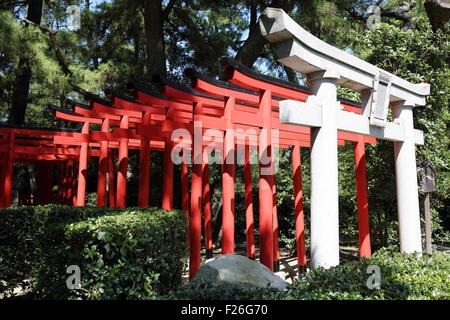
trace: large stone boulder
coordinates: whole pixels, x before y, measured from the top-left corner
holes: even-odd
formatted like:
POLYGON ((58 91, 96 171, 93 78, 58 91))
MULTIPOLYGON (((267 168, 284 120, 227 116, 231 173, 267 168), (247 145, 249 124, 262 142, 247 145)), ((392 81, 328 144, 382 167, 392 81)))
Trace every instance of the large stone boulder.
POLYGON ((282 290, 286 289, 286 282, 261 263, 251 260, 244 256, 229 254, 223 254, 225 255, 220 255, 203 265, 198 271, 192 280, 190 284, 203 283, 207 283, 218 286, 227 286, 248 289, 258 287, 265 288, 269 284, 271 288, 282 290))

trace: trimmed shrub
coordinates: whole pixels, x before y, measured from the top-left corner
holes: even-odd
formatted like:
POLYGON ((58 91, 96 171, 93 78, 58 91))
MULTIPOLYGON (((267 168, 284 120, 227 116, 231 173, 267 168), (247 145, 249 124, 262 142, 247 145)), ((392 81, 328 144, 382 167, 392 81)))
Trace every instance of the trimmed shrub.
MULTIPOLYGON (((105 214, 105 209, 101 208, 85 208, 83 209, 58 205, 47 205, 45 206, 0 208, 0 227, 2 231, 0 234, 0 292, 7 296, 12 295, 14 288, 19 288, 23 290, 29 290, 33 284, 25 280, 33 278, 33 274, 38 266, 43 255, 43 250, 55 250, 64 239, 63 226, 69 223, 84 220, 90 217, 97 217, 105 214), (51 247, 44 247, 43 241, 47 242, 51 247), (44 238, 47 237, 48 241, 44 238)), ((123 210, 115 209, 110 211, 119 213, 123 210)))
POLYGON ((446 299, 450 298, 448 290, 450 286, 450 259, 447 253, 439 253, 432 255, 425 254, 420 257, 417 253, 411 254, 400 254, 396 248, 381 248, 369 259, 365 259, 361 262, 354 261, 326 270, 322 268, 314 269, 308 273, 304 281, 299 282, 292 286, 287 298, 316 299, 348 299, 352 300, 361 299, 377 300, 412 299, 446 299), (380 271, 380 280, 379 289, 368 287, 367 282, 373 283, 371 277, 375 276, 374 272, 370 270, 368 266, 377 266, 380 271))
POLYGON ((4 281, 1 285, 0 290, 8 296, 17 285, 22 285, 24 289, 30 289, 35 298, 44 299, 137 299, 151 297, 167 292, 180 285, 183 266, 183 259, 187 253, 185 219, 184 215, 177 211, 169 212, 153 208, 145 209, 135 208, 119 209, 97 208, 80 208, 50 205, 46 206, 11 208, 0 210, 0 226, 8 231, 0 235, 0 279, 4 281), (66 280, 71 276, 66 271, 69 265, 77 265, 81 272, 81 288, 72 290, 67 289, 66 280), (28 278, 35 279, 30 285, 23 281, 28 278))
POLYGON ((324 300, 364 300, 423 299, 431 300, 440 299, 449 299, 450 295, 448 291, 450 287, 450 256, 445 253, 437 253, 432 255, 402 254, 398 253, 398 249, 392 248, 381 248, 371 258, 360 261, 352 261, 329 269, 317 268, 308 272, 305 278, 289 286, 284 292, 269 288, 248 290, 240 289, 231 290, 204 283, 194 287, 183 287, 167 295, 167 299, 190 299, 194 300, 221 299, 253 299, 262 300, 267 299, 324 300), (369 266, 378 266, 380 271, 380 288, 369 288, 366 281, 373 282, 369 279, 374 273, 367 273, 369 266))
POLYGON ((286 293, 274 288, 253 288, 247 289, 235 287, 230 287, 218 286, 211 283, 203 282, 188 286, 186 285, 164 296, 160 297, 161 299, 172 300, 277 300, 286 299, 286 293))
POLYGON ((114 216, 106 216, 77 223, 66 226, 66 235, 73 257, 70 263, 79 266, 81 270, 81 289, 71 291, 70 297, 78 297, 86 299, 133 299, 154 298, 175 289, 180 285, 184 266, 182 259, 187 253, 184 215, 179 212, 167 212, 163 210, 156 210, 150 213, 135 210, 114 216))

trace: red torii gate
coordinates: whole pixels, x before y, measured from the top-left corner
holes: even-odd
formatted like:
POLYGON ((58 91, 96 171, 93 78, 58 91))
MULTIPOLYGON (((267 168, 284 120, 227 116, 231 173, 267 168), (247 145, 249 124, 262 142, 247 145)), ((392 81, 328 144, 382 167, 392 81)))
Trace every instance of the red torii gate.
MULTIPOLYGON (((274 172, 265 170, 272 166, 272 160, 267 163, 261 162, 263 153, 273 157, 272 147, 291 148, 292 154, 298 265, 301 272, 306 267, 300 161, 300 147, 310 147, 310 129, 279 123, 278 104, 281 98, 304 101, 310 93, 304 87, 256 73, 231 59, 221 59, 228 82, 209 79, 191 70, 186 71, 192 82, 192 89, 181 86, 162 77, 158 79, 163 96, 154 93, 139 85, 131 85, 133 98, 110 90, 106 92, 112 102, 105 101, 91 94, 84 97, 90 102, 89 106, 69 101, 73 111, 52 107, 57 118, 82 124, 81 132, 56 132, 48 145, 57 146, 65 145, 64 150, 77 150, 71 161, 79 163, 77 192, 67 191, 65 197, 67 203, 68 194, 77 195, 74 205, 84 205, 88 156, 99 156, 97 205, 106 206, 106 173, 109 173, 109 190, 110 206, 126 207, 126 186, 128 149, 140 149, 139 206, 144 207, 149 205, 149 182, 150 150, 164 151, 163 209, 173 210, 173 163, 171 158, 175 143, 170 135, 177 129, 184 128, 193 135, 196 121, 202 121, 202 135, 208 134, 208 129, 217 129, 222 133, 210 142, 202 136, 201 147, 196 147, 194 139, 180 143, 184 151, 193 151, 193 159, 201 159, 192 165, 192 177, 190 207, 187 180, 187 162, 181 162, 182 180, 182 208, 191 218, 189 225, 190 265, 190 279, 194 276, 200 265, 201 211, 203 206, 205 218, 205 246, 207 257, 211 256, 212 246, 209 190, 208 145, 223 146, 223 234, 222 253, 234 253, 234 162, 226 163, 225 158, 234 156, 237 147, 244 146, 244 162, 247 246, 247 256, 255 258, 253 226, 252 190, 249 157, 250 148, 258 148, 260 156, 260 261, 272 270, 277 270, 279 261, 274 172), (241 129, 247 133, 248 129, 265 130, 279 129, 279 138, 277 144, 271 140, 271 133, 261 139, 258 135, 243 137, 232 134, 229 129, 241 129), (118 149, 117 189, 115 194, 113 158, 118 149), (90 131, 90 123, 101 125, 101 131, 90 131)), ((339 132, 337 143, 341 145, 347 140, 355 142, 357 194, 361 256, 370 256, 370 249, 364 155, 364 142, 376 143, 375 139, 339 132)), ((2 136, 2 164, 1 189, 8 190, 12 175, 12 166, 9 154, 15 150, 14 131, 2 136)), ((341 101, 345 111, 360 113, 360 108, 347 101, 341 101)), ((61 183, 74 186, 74 180, 70 174, 61 183)), ((9 197, 6 192, 1 202, 5 206, 10 205, 4 200, 9 197)))
MULTIPOLYGON (((35 128, 5 125, 0 126, 0 162, 0 207, 9 207, 11 202, 13 167, 14 163, 38 164, 39 193, 38 200, 38 204, 46 204, 54 201, 52 194, 52 185, 51 181, 53 164, 57 163, 59 181, 58 196, 56 202, 62 204, 72 204, 72 197, 76 197, 76 193, 72 192, 77 182, 73 173, 73 169, 77 162, 80 151, 78 147, 64 147, 53 144, 53 137, 58 134, 63 135, 68 135, 78 130, 66 129, 35 128)), ((20 194, 19 199, 19 205, 24 204, 31 204, 27 198, 20 194)), ((89 156, 97 156, 94 149, 89 156)))
MULTIPOLYGON (((193 98, 192 93, 187 95, 183 91, 178 88, 173 88, 177 86, 172 85, 168 85, 169 81, 164 78, 162 82, 160 78, 160 82, 162 83, 161 92, 169 97, 180 99, 185 99, 192 102, 201 103, 205 103, 203 96, 199 98, 197 93, 197 97, 193 98)), ((359 141, 364 142, 365 141, 374 143, 375 139, 366 138, 344 133, 339 133, 339 138, 342 138, 346 140, 359 141)), ((227 218, 224 217, 223 233, 225 234, 230 233, 229 239, 232 239, 233 239, 233 230, 232 223, 234 215, 231 208, 231 214, 229 214, 229 220, 232 222, 229 222, 229 227, 226 226, 225 222, 227 218)), ((297 100, 299 96, 298 92, 293 93, 288 90, 282 90, 278 89, 276 92, 281 96, 283 94, 288 97, 292 98, 292 95, 296 95, 297 100)), ((199 262, 199 254, 195 244, 193 246, 191 243, 191 261, 195 259, 199 262)), ((203 88, 204 92, 211 94, 218 95, 227 96, 227 94, 220 93, 220 88, 214 87, 210 90, 203 88)), ((344 109, 349 111, 356 112, 360 112, 359 108, 348 104, 344 104, 344 109)), ((278 254, 276 239, 274 240, 272 239, 273 244, 272 248, 274 248, 273 252, 276 260, 278 254)), ((299 227, 302 216, 299 213, 300 210, 296 210, 296 218, 297 224, 299 227)), ((195 227, 191 227, 191 232, 194 228, 195 234, 200 234, 198 230, 200 225, 198 220, 195 227)), ((227 247, 226 238, 224 235, 224 242, 222 252, 226 254, 227 247)), ((228 247, 233 251, 234 244, 232 240, 228 242, 228 247)), ((193 217, 192 220, 195 221, 194 217, 200 215, 193 211, 191 213, 193 217)), ((298 197, 296 194, 296 208, 302 208, 298 204, 298 197)), ((297 167, 299 168, 299 161, 294 161, 294 168, 297 167)), ((227 189, 227 183, 224 178, 224 190, 228 190, 227 189)), ((228 93, 228 97, 232 97, 237 94, 234 91, 233 94, 228 93)), ((297 189, 296 193, 300 192, 301 188, 297 184, 297 189)), ((302 261, 305 261, 305 259, 299 259, 299 265, 302 265, 302 261)), ((286 83, 281 83, 286 86, 290 87, 293 85, 286 83)), ((193 87, 198 90, 200 86, 194 84, 193 87)), ((228 202, 225 200, 227 196, 224 191, 224 202, 228 202)), ((194 116, 198 119, 206 119, 204 117, 200 118, 200 116, 194 116)), ((370 251, 367 255, 367 251, 363 254, 367 256, 370 255, 370 251)), ((359 200, 364 195, 361 192, 360 194, 359 200)), ((360 230, 363 224, 362 224, 360 218, 360 230)), ((276 231, 276 223, 275 226, 272 231, 276 231)), ((302 234, 302 232, 298 232, 298 238, 300 237, 299 234, 302 234)), ((307 94, 303 94, 303 99, 305 98, 307 94)), ((273 191, 273 183, 271 188, 269 189, 273 191)), ((276 209, 272 210, 273 215, 274 214, 276 209)), ((367 240, 367 236, 361 237, 367 240)), ((305 249, 299 251, 301 257, 301 253, 305 249)), ((250 102, 255 102, 254 100, 250 99, 250 102)), ((270 218, 267 218, 266 221, 270 221, 270 218)), ((242 100, 246 101, 246 98, 242 98, 242 100)), ((362 181, 358 177, 358 182, 362 181)), ((228 183, 228 185, 233 185, 233 183, 228 183)), ((297 242, 301 245, 301 240, 297 242)), ((294 156, 297 152, 293 152, 294 156)), ((198 244, 200 240, 196 240, 198 244)), ((267 250, 267 252, 271 252, 271 250, 267 250)), ((270 204, 269 208, 273 207, 270 204)), ((260 196, 260 202, 261 198, 265 198, 260 196)), ((276 84, 279 85, 280 81, 276 84)), ((204 82, 203 85, 207 86, 204 82)), ((368 235, 368 226, 367 229, 367 233, 368 235)), ((234 118, 240 118, 239 116, 234 118)), ((363 179, 363 180, 365 184, 365 179, 363 179)), ((268 265, 271 265, 269 261, 268 265)), ((193 208, 196 209, 195 205, 193 208)), ((297 230, 302 229, 301 227, 297 230)), ((199 82, 197 78, 197 83, 199 82)), ((237 89, 236 87, 232 89, 237 89)), ((265 197, 266 199, 270 197, 265 197)), ((224 213, 226 209, 224 208, 224 213)), ((225 212, 223 216, 225 217, 225 212)), ((296 177, 298 174, 296 173, 296 177)), ((367 209, 367 205, 365 208, 367 209)), ((298 170, 295 171, 299 172, 298 170)), ((226 103, 225 106, 226 109, 226 103)), ((194 191, 191 192, 194 193, 194 191)), ((192 232, 191 236, 192 238, 192 232)))
MULTIPOLYGON (((234 110, 234 118, 239 120, 234 122, 230 120, 232 111, 227 114, 227 102, 230 106, 229 100, 224 104, 225 99, 219 99, 196 92, 190 89, 181 87, 165 79, 160 77, 161 89, 162 93, 172 98, 176 98, 194 103, 201 104, 202 109, 196 107, 197 111, 193 119, 202 121, 202 127, 219 128, 225 132, 226 128, 232 126, 246 129, 252 127, 257 127, 254 122, 247 120, 254 118, 250 112, 244 112, 249 110, 254 112, 256 106, 250 107, 243 104, 237 104, 240 110, 234 110), (223 111, 219 112, 215 112, 216 116, 221 116, 221 118, 212 118, 206 115, 206 106, 219 108, 224 107, 223 111), (223 119, 229 123, 225 125, 222 123, 223 119)), ((198 189, 191 188, 191 214, 192 218, 191 235, 191 261, 200 261, 199 249, 200 241, 201 209, 199 206, 200 200, 196 201, 201 193, 200 188, 200 183, 194 184, 200 173, 195 174, 196 170, 200 166, 193 163, 193 186, 196 185, 198 189)), ((223 212, 223 238, 222 253, 234 253, 234 206, 228 206, 224 205, 223 212)), ((234 200, 234 165, 224 163, 223 198, 223 204, 230 203, 234 200), (225 178, 229 167, 228 174, 232 178, 227 181, 225 178)), ((254 257, 254 240, 252 235, 253 221, 253 213, 247 210, 247 224, 250 228, 247 230, 248 240, 248 257, 254 257)), ((208 206, 209 202, 209 198, 204 198, 205 208, 205 227, 206 239, 210 239, 210 218, 208 206)), ((297 135, 297 138, 305 145, 309 145, 309 138, 305 135, 297 135)), ((207 164, 202 163, 203 167, 203 171, 202 176, 207 177, 207 164)), ((245 100, 252 102, 257 102, 254 96, 248 95, 245 100)), ((251 188, 251 181, 247 181, 246 185, 247 189, 251 188)), ((211 243, 207 240, 206 249, 210 250, 211 243)), ((280 134, 280 140, 289 139, 282 134, 280 134)), ((246 167, 249 175, 248 154, 246 158, 247 163, 246 167)), ((232 151, 234 155, 234 141, 231 141, 232 151)), ((251 201, 251 193, 247 197, 247 202, 251 201)), ((216 88, 215 93, 220 92, 220 88, 216 88)), ((203 188, 207 187, 207 183, 203 182, 203 188)), ((274 251, 278 257, 278 248, 274 251)), ((242 93, 242 90, 235 92, 235 94, 242 93)), ((198 153, 194 158, 201 156, 198 153)), ((210 109, 211 114, 215 114, 210 109)), ((240 142, 245 144, 245 140, 240 142)), ((202 193, 207 194, 205 190, 202 193)))
MULTIPOLYGON (((99 144, 100 148, 99 169, 99 173, 97 193, 97 205, 102 206, 106 205, 106 172, 108 166, 110 171, 110 206, 126 207, 126 182, 128 155, 128 149, 139 149, 145 146, 140 142, 140 138, 127 131, 128 128, 135 128, 137 123, 142 123, 143 117, 141 112, 124 110, 114 107, 107 102, 101 100, 93 96, 86 97, 91 100, 91 108, 72 102, 73 112, 69 112, 59 109, 53 108, 55 112, 55 116, 59 118, 71 121, 83 123, 83 129, 81 134, 75 134, 70 137, 55 137, 55 143, 66 144, 81 144, 81 150, 87 149, 91 143, 99 144), (112 161, 113 156, 109 150, 110 148, 118 149, 119 166, 117 177, 117 193, 114 197, 114 183, 112 171, 113 170, 112 161), (89 123, 98 124, 102 125, 102 131, 97 131, 89 132, 89 123), (109 133, 110 125, 120 126, 109 133), (125 131, 120 131, 120 129, 125 129, 125 131), (115 204, 112 200, 115 199, 115 204)), ((87 158, 84 152, 80 156, 79 180, 78 189, 79 196, 77 205, 83 206, 86 183, 86 178, 87 158)), ((155 140, 152 146, 155 148, 160 147, 155 140)), ((146 153, 141 150, 141 155, 146 153)))
MULTIPOLYGON (((246 102, 253 103, 258 102, 255 96, 259 90, 261 102, 264 95, 260 88, 266 88, 277 96, 304 101, 308 93, 305 88, 256 73, 231 59, 226 58, 221 61, 227 72, 227 79, 248 89, 257 91, 247 92, 240 87, 233 86, 229 83, 206 78, 200 74, 188 69, 186 75, 192 78, 192 87, 202 92, 234 100, 239 99, 246 102), (252 98, 249 93, 254 95, 252 98)), ((365 184, 364 142, 376 143, 375 139, 339 132, 338 138, 355 142, 355 154, 357 162, 357 173, 358 205, 360 234, 361 256, 370 256, 370 243, 368 225, 366 185, 365 184)), ((260 182, 267 182, 268 188, 264 189, 260 187, 260 216, 261 224, 272 225, 272 234, 270 228, 266 227, 267 238, 261 237, 265 242, 262 246, 260 242, 260 250, 266 253, 267 261, 266 265, 271 265, 270 258, 274 258, 274 268, 277 268, 279 258, 278 253, 276 206, 274 176, 270 177, 264 181, 260 174, 260 182), (274 205, 267 204, 271 198, 274 205), (270 235, 274 236, 270 242, 270 235), (273 250, 270 250, 271 244, 273 250)), ((300 145, 297 141, 292 147, 294 178, 294 184, 298 254, 298 266, 306 266, 304 242, 303 212, 301 198, 300 145)), ((361 113, 360 109, 344 100, 343 106, 346 111, 361 113)), ((289 130, 290 125, 279 125, 279 121, 272 121, 278 130, 289 130)), ((234 225, 234 213, 232 208, 229 218, 230 234, 234 225)), ((266 120, 263 117, 263 123, 270 124, 270 114, 267 110, 266 120)), ((251 189, 251 182, 246 180, 246 190, 251 189)), ((264 261, 264 253, 261 253, 261 261, 264 261)), ((277 108, 277 103, 272 100, 272 104, 277 108)), ((251 123, 255 125, 261 127, 261 123, 251 123)), ((259 143, 260 153, 264 151, 259 143)), ((234 185, 233 178, 228 185, 234 185)), ((247 208, 251 205, 247 199, 247 208)), ((222 231, 225 235, 225 223, 222 231)), ((251 234, 251 230, 247 230, 247 235, 251 234)), ((224 184, 224 194, 227 188, 224 184)))

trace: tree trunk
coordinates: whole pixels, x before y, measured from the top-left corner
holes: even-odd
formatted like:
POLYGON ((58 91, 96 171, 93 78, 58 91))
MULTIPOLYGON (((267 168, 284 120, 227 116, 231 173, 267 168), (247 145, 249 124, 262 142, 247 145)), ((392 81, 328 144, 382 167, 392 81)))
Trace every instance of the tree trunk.
POLYGON ((426 0, 424 5, 433 30, 444 29, 445 24, 449 20, 450 16, 450 2, 443 0, 426 0))
MULTIPOLYGON (((252 67, 257 58, 260 56, 264 46, 267 42, 264 37, 262 37, 259 27, 257 12, 257 6, 253 4, 250 8, 250 20, 249 35, 247 39, 237 53, 235 59, 239 62, 249 67, 252 67)), ((285 0, 273 0, 268 7, 273 7, 282 8, 284 11, 289 12, 293 9, 293 1, 285 0)))
POLYGON ((210 186, 211 215, 212 231, 212 242, 218 244, 221 242, 222 217, 223 202, 222 191, 221 179, 217 179, 217 180, 213 182, 210 186))
MULTIPOLYGON (((28 93, 30 84, 31 74, 31 68, 28 59, 22 57, 19 61, 18 70, 14 92, 13 97, 12 105, 9 117, 8 122, 14 124, 23 124, 24 122, 28 99, 28 93)), ((27 15, 27 19, 38 25, 41 23, 42 9, 43 0, 34 0, 29 2, 28 7, 27 15)))
POLYGON ((134 31, 134 37, 133 35, 134 43, 134 59, 137 61, 135 62, 139 61, 140 47, 140 32, 139 28, 136 28, 134 31))
POLYGON ((251 68, 256 60, 260 54, 266 42, 265 38, 261 36, 257 19, 257 9, 256 5, 252 5, 250 9, 251 13, 250 17, 250 21, 249 34, 247 39, 242 46, 236 55, 236 60, 241 63, 251 68))
POLYGON ((163 24, 164 20, 161 0, 146 0, 143 2, 144 8, 144 18, 145 34, 147 42, 146 47, 146 68, 147 76, 151 77, 156 74, 166 75, 166 58, 164 44, 163 24))
POLYGON ((382 246, 387 247, 389 238, 388 233, 389 224, 388 217, 388 213, 390 217, 390 214, 391 212, 396 198, 395 196, 391 197, 390 202, 388 207, 385 211, 384 218, 384 223, 383 228, 384 226, 383 238, 383 242, 382 246))
POLYGON ((36 177, 37 169, 35 164, 27 164, 26 167, 28 171, 29 177, 30 190, 33 194, 37 193, 38 189, 38 186, 36 177))

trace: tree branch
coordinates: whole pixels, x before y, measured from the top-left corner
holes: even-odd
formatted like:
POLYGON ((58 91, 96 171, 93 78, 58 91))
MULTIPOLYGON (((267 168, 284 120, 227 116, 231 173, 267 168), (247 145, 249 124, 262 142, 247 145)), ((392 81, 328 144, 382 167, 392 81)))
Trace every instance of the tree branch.
POLYGON ((172 9, 177 1, 178 0, 170 0, 169 2, 163 11, 162 17, 163 19, 163 21, 165 21, 167 20, 170 13, 172 9))
POLYGON ((363 16, 363 15, 356 11, 352 8, 344 8, 344 9, 350 16, 351 17, 358 20, 365 22, 367 21, 367 18, 363 16))
POLYGON ((410 21, 412 19, 412 15, 410 14, 410 10, 416 6, 416 0, 411 0, 411 2, 409 3, 404 3, 400 5, 391 7, 387 9, 383 10, 381 10, 381 15, 383 16, 396 18, 397 19, 406 22, 410 21))
MULTIPOLYGON (((259 28, 257 14, 257 5, 253 4, 250 10, 251 14, 250 18, 249 35, 237 53, 235 59, 241 63, 249 67, 252 67, 254 63, 259 56, 264 46, 267 42, 265 38, 261 34, 259 28)), ((284 0, 272 0, 268 6, 273 7, 282 8, 284 11, 289 12, 291 11, 294 5, 294 1, 284 0)))
MULTIPOLYGON (((410 2, 406 2, 399 5, 395 6, 385 9, 381 9, 380 12, 381 17, 388 17, 397 19, 404 22, 403 29, 410 29, 412 26, 411 22, 412 16, 410 12, 412 8, 416 7, 416 0, 411 0, 410 2)), ((367 21, 367 17, 366 17, 361 13, 356 11, 352 8, 343 8, 348 13, 350 17, 365 22, 367 21)), ((375 5, 379 6, 383 0, 378 0, 375 5)))

